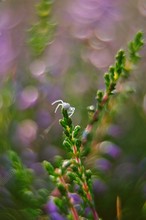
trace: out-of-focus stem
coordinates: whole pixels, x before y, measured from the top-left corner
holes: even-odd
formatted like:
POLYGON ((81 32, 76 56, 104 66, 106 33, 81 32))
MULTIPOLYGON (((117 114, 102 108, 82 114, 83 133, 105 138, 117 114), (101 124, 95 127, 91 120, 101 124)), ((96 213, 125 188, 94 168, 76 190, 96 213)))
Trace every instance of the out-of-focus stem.
POLYGON ((121 220, 122 218, 122 213, 121 204, 121 200, 119 196, 117 196, 116 204, 117 214, 117 220, 121 220))

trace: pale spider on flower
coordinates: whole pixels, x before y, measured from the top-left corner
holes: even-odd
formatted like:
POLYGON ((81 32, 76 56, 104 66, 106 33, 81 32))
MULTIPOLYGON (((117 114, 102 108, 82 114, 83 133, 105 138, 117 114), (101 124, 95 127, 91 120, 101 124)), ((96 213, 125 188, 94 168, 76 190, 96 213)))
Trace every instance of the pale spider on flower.
POLYGON ((75 110, 75 108, 70 106, 70 104, 62 101, 63 100, 57 100, 53 102, 52 105, 57 104, 55 103, 59 103, 56 108, 55 110, 55 114, 60 106, 64 109, 67 110, 68 115, 70 118, 73 114, 75 110))

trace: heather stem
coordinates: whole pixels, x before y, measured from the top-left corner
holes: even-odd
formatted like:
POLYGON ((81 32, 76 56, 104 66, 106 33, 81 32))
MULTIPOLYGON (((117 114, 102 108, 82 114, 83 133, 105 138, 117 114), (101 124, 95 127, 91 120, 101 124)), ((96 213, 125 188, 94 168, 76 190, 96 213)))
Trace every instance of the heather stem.
POLYGON ((93 199, 88 185, 86 180, 86 176, 84 171, 84 167, 83 166, 80 158, 76 156, 78 154, 76 153, 80 151, 78 150, 77 152, 77 147, 75 146, 73 146, 73 151, 75 159, 78 164, 78 172, 81 173, 82 173, 82 180, 81 178, 82 184, 82 188, 86 195, 88 200, 89 205, 91 208, 94 218, 94 220, 98 220, 98 218, 99 220, 98 215, 94 207, 93 203, 93 199))
POLYGON ((72 214, 74 220, 79 220, 79 217, 77 212, 73 205, 71 200, 69 196, 68 186, 67 185, 62 175, 59 179, 60 179, 60 181, 63 185, 66 190, 69 202, 69 208, 72 214))

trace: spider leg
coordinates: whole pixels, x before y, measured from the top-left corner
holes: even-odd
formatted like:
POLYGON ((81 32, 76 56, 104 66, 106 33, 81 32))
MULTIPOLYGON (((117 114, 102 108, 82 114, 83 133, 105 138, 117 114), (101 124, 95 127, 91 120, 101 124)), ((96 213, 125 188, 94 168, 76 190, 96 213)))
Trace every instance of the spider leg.
POLYGON ((68 115, 70 118, 73 114, 73 112, 70 112, 68 115))
POLYGON ((59 107, 63 105, 62 104, 63 103, 58 104, 55 110, 55 114, 56 113, 59 107))
POLYGON ((70 118, 73 114, 75 110, 75 108, 74 107, 70 107, 70 110, 69 108, 68 112, 70 118))
POLYGON ((63 104, 63 101, 61 100, 57 100, 55 101, 50 105, 53 105, 59 102, 62 102, 59 104, 63 104))

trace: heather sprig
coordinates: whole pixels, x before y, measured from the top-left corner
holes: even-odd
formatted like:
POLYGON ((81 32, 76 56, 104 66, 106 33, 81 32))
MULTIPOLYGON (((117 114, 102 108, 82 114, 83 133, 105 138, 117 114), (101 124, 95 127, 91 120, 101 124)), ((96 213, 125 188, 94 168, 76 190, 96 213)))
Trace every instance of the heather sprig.
POLYGON ((142 32, 138 32, 135 36, 133 41, 130 42, 128 46, 128 51, 129 61, 130 59, 131 63, 136 64, 139 60, 140 58, 139 51, 143 45, 144 43, 143 38, 143 34, 142 32))
MULTIPOLYGON (((61 206, 59 205, 62 211, 62 208, 64 204, 68 205, 68 209, 71 211, 73 219, 79 219, 79 216, 85 217, 84 215, 84 211, 86 207, 90 207, 91 213, 91 219, 93 219, 98 220, 99 218, 94 206, 94 201, 92 193, 92 189, 91 176, 92 175, 91 170, 86 170, 83 163, 83 160, 81 152, 81 139, 77 137, 79 136, 80 127, 79 125, 75 126, 73 125, 68 109, 63 106, 65 105, 62 105, 62 112, 63 118, 59 121, 64 130, 65 139, 64 140, 63 145, 66 150, 68 158, 66 160, 62 161, 59 168, 54 169, 54 167, 48 162, 44 161, 44 165, 49 174, 55 183, 62 197, 60 202, 61 206), (76 193, 82 198, 83 202, 81 205, 81 210, 80 208, 79 213, 74 206, 75 205, 73 201, 70 196, 74 192, 75 188, 77 188, 76 193)), ((68 106, 70 108, 74 108, 69 105, 68 106)), ((56 199, 57 202, 60 199, 56 199)))
POLYGON ((17 208, 17 214, 15 213, 15 209, 12 205, 10 208, 8 203, 6 206, 1 206, 0 218, 4 219, 1 214, 5 209, 7 209, 7 213, 13 213, 13 217, 20 219, 22 218, 30 220, 35 220, 38 216, 42 215, 42 210, 41 208, 43 205, 47 200, 48 190, 44 188, 46 187, 37 188, 37 190, 36 190, 34 182, 35 182, 35 178, 36 178, 32 169, 27 168, 22 162, 20 157, 19 156, 16 152, 12 150, 8 150, 3 156, 7 162, 7 170, 5 167, 5 170, 9 176, 5 182, 5 186, 10 193, 12 201, 11 201, 17 208))
POLYGON ((36 12, 38 19, 38 21, 34 24, 32 26, 29 30, 29 43, 32 49, 34 55, 37 56, 41 55, 49 44, 53 40, 55 28, 56 28, 56 24, 52 18, 52 12, 53 8, 54 0, 41 0, 36 6, 36 12))
POLYGON ((68 103, 58 100, 51 104, 57 104, 55 111, 56 112, 60 106, 63 118, 58 121, 63 128, 64 132, 64 138, 63 145, 66 152, 66 159, 61 161, 57 167, 53 167, 51 163, 44 161, 44 166, 48 173, 50 177, 55 184, 59 193, 55 199, 54 197, 54 202, 58 207, 61 213, 68 217, 68 219, 73 219, 77 220, 81 218, 85 218, 97 220, 100 219, 95 208, 94 199, 92 191, 92 174, 91 170, 87 170, 84 165, 83 155, 84 145, 88 139, 88 135, 91 131, 93 127, 93 124, 99 120, 101 113, 103 113, 110 99, 115 92, 116 91, 116 87, 122 77, 128 77, 132 69, 127 67, 127 62, 131 62, 133 68, 138 60, 139 55, 138 52, 143 44, 143 36, 141 32, 138 32, 135 37, 133 41, 129 45, 129 50, 127 56, 124 50, 119 50, 116 56, 116 60, 114 65, 112 65, 104 76, 105 90, 98 90, 96 96, 97 105, 93 109, 93 106, 88 109, 92 111, 93 115, 89 123, 81 136, 79 136, 80 129, 80 125, 74 126, 71 117, 75 113, 75 108, 68 103), (80 209, 76 209, 75 203, 71 196, 74 193, 81 198, 80 209), (86 217, 85 211, 88 207, 90 211, 86 217))
POLYGON ((119 50, 116 56, 116 60, 114 65, 110 66, 108 70, 104 75, 105 90, 97 90, 96 99, 97 103, 94 109, 92 118, 90 120, 82 135, 82 144, 85 145, 88 139, 88 136, 91 132, 94 123, 99 121, 101 113, 104 111, 106 106, 110 99, 116 91, 116 86, 122 77, 123 78, 127 78, 132 70, 134 69, 134 65, 138 62, 140 57, 139 52, 144 43, 143 40, 143 34, 142 32, 138 32, 134 38, 134 40, 130 42, 128 46, 128 50, 127 55, 124 50, 119 50))

